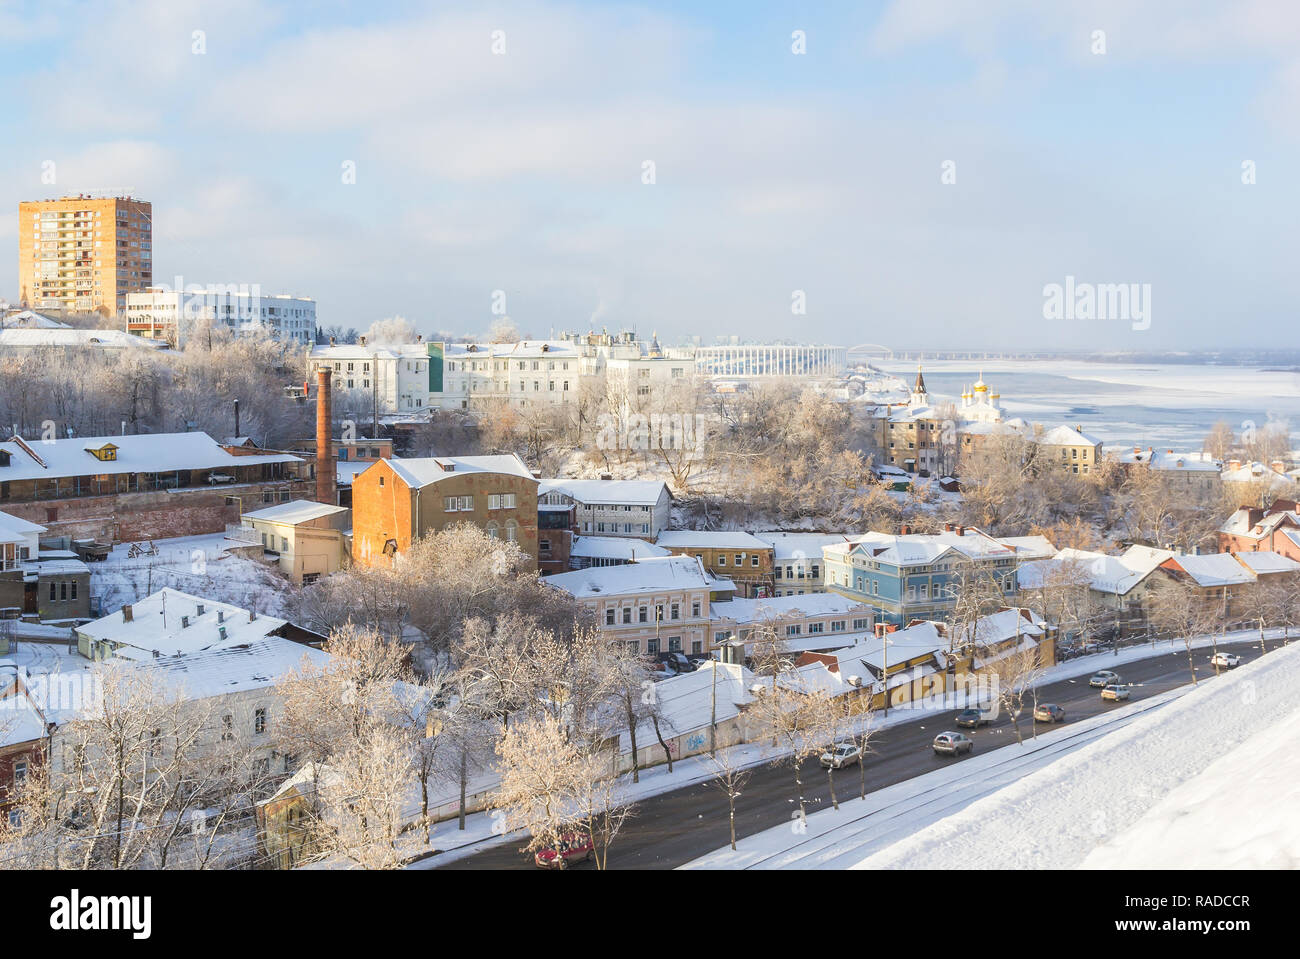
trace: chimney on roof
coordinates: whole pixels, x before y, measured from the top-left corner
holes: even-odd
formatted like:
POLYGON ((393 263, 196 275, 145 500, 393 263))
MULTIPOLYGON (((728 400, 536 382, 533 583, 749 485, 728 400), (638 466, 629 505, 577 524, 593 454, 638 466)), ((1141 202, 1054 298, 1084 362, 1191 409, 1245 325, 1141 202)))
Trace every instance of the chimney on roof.
POLYGON ((233 402, 234 410, 234 437, 237 439, 240 435, 240 401, 236 398, 233 402))
POLYGON ((249 621, 250 623, 256 620, 257 614, 255 610, 249 610, 249 621))
POLYGON ((1082 433, 1082 429, 1081 424, 1076 424, 1075 428, 1077 433, 1082 433))
POLYGON ((337 482, 334 447, 332 441, 332 400, 331 381, 332 371, 327 367, 317 369, 317 390, 316 465, 316 501, 329 506, 336 505, 337 493, 337 482))
POLYGON ((224 610, 218 610, 217 613, 218 618, 217 621, 219 624, 224 622, 224 610))
POLYGON ((329 336, 329 346, 334 347, 336 344, 336 338, 333 336, 329 336))
POLYGON ((362 335, 359 339, 359 344, 364 347, 366 344, 366 336, 362 335))
POLYGON ((422 343, 423 338, 421 334, 417 334, 416 338, 416 342, 417 344, 422 343))
POLYGON ((125 623, 133 622, 133 610, 131 604, 127 604, 122 607, 123 621, 125 623))
POLYGON ((183 629, 188 628, 189 624, 189 615, 182 615, 181 620, 181 628, 183 629))
POLYGON ((225 640, 227 637, 227 631, 225 626, 219 626, 218 631, 220 640, 225 640))

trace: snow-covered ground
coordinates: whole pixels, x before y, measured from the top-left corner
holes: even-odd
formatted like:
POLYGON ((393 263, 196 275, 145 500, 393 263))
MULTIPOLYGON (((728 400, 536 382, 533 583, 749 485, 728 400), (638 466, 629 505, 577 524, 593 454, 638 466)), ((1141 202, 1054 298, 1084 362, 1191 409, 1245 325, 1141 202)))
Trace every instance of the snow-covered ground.
POLYGON ((1293 865, 1300 859, 1300 826, 1294 816, 1300 748, 1300 643, 1276 650, 1208 684, 1177 689, 1044 734, 1033 741, 982 754, 809 817, 806 833, 785 826, 743 839, 737 852, 721 849, 689 865, 713 868, 831 868, 1024 869, 1110 867, 1293 865))
POLYGON ((1300 708, 1276 725, 1260 731, 1209 765, 1199 774, 1176 787, 1130 827, 1093 850, 1080 865, 1086 869, 1183 868, 1258 869, 1300 869, 1300 830, 1295 811, 1300 808, 1300 708))
POLYGON ((230 552, 234 548, 247 547, 249 543, 217 533, 204 535, 153 540, 156 555, 129 556, 133 543, 117 544, 104 561, 88 563, 91 573, 91 596, 98 599, 103 609, 111 611, 167 587, 274 616, 281 616, 288 583, 275 568, 230 552))

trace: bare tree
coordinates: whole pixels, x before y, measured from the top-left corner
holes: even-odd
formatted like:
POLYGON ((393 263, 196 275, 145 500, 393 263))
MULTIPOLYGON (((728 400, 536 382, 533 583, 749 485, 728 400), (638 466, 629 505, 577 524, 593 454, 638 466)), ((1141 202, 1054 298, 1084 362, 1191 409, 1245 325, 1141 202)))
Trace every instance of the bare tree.
POLYGON ((743 793, 752 774, 750 769, 740 766, 733 750, 723 749, 710 760, 714 773, 713 784, 727 797, 730 834, 730 847, 734 852, 737 848, 736 827, 736 803, 743 793))

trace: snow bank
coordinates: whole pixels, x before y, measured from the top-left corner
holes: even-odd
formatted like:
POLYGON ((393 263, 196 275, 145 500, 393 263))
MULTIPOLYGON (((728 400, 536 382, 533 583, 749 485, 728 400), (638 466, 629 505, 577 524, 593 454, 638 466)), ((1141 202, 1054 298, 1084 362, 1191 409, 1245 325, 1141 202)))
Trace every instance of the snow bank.
MULTIPOLYGON (((1169 864, 1210 866, 1226 860, 1225 841, 1207 842, 1221 821, 1208 819, 1211 807, 1251 792, 1242 779, 1225 779, 1235 771, 1252 768, 1269 753, 1300 750, 1300 647, 1282 648, 1186 695, 898 843, 855 864, 855 868, 991 868, 1014 869, 1070 868, 1084 865, 1098 849, 1090 865, 1109 864, 1148 867, 1169 864), (1175 836, 1197 838, 1175 849, 1163 845, 1175 836), (1174 822, 1194 812, 1201 825, 1174 822), (1124 836, 1130 832, 1138 847, 1125 846, 1124 836), (1247 743, 1240 757, 1233 751, 1247 743)), ((1243 863, 1279 841, 1278 856, 1295 861, 1298 834, 1291 806, 1275 788, 1272 794, 1254 794, 1255 811, 1233 806, 1234 816, 1254 823, 1237 822, 1226 845, 1250 839, 1249 846, 1231 854, 1243 863)), ((1256 768, 1252 778, 1272 777, 1271 771, 1256 768)), ((1300 767, 1292 754, 1287 759, 1293 770, 1300 767)))

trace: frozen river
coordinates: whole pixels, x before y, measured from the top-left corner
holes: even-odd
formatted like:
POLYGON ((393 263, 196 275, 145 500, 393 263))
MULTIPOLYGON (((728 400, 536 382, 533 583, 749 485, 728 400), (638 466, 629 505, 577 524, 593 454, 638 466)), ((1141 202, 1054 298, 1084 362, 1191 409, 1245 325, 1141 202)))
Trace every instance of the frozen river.
MULTIPOLYGON (((1240 432, 1249 422, 1261 427, 1273 420, 1286 421, 1293 436, 1300 427, 1300 373, 1271 371, 1257 367, 1180 364, 1111 364, 1064 360, 1037 361, 999 360, 983 364, 982 373, 991 390, 999 392, 1006 416, 1053 425, 1081 425, 1111 447, 1134 445, 1199 450, 1208 431, 1221 419, 1240 432)), ((974 383, 981 375, 980 363, 965 361, 936 361, 922 362, 927 388, 934 398, 958 400, 964 386, 974 383)), ((876 361, 872 364, 903 379, 911 387, 917 365, 913 362, 876 361)))

